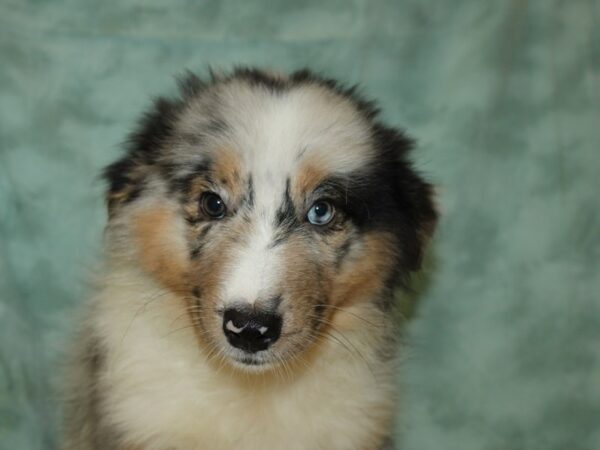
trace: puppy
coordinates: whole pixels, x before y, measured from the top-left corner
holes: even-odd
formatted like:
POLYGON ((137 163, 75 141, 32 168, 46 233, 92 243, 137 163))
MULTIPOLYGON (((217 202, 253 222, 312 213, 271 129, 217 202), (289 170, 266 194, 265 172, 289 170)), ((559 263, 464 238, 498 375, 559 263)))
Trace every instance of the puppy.
POLYGON ((245 68, 204 81, 191 74, 181 81, 177 99, 158 98, 129 138, 125 155, 106 169, 108 216, 105 263, 100 273, 100 285, 82 320, 67 383, 66 450, 275 449, 377 450, 389 444, 396 402, 394 374, 395 351, 394 291, 420 264, 424 246, 435 226, 436 213, 432 204, 432 187, 415 172, 407 159, 412 142, 401 132, 379 123, 375 106, 334 81, 302 70, 285 76, 245 68))

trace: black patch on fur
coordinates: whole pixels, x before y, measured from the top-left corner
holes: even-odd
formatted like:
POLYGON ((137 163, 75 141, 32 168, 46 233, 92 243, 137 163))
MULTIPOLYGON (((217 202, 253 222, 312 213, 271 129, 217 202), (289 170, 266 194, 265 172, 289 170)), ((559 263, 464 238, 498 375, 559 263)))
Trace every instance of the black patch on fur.
POLYGON ((437 214, 433 202, 433 187, 420 176, 407 159, 408 153, 412 147, 412 141, 401 132, 377 123, 373 127, 373 135, 379 155, 378 159, 379 163, 375 172, 389 192, 384 194, 397 214, 388 214, 387 220, 395 224, 393 229, 400 243, 403 263, 408 270, 419 270, 421 263, 425 241, 432 232, 437 221, 437 214))
POLYGON ((333 203, 335 207, 340 209, 359 226, 368 223, 372 217, 371 210, 375 203, 370 201, 372 196, 376 195, 374 192, 375 186, 371 185, 367 174, 363 171, 359 171, 354 173, 342 176, 332 176, 323 181, 315 190, 315 196, 320 199, 327 200, 333 203))
POLYGON ((108 188, 110 193, 116 193, 121 191, 128 187, 132 182, 130 175, 131 170, 136 166, 136 162, 132 159, 128 157, 120 159, 106 167, 103 172, 103 177, 107 180, 109 184, 108 188))
POLYGON ((144 190, 145 186, 145 181, 143 180, 140 182, 135 184, 125 200, 125 203, 129 203, 134 201, 140 197, 144 190))
POLYGON ((212 227, 214 223, 207 223, 198 234, 195 240, 196 244, 195 245, 190 252, 190 258, 195 259, 200 256, 205 243, 206 236, 212 227))
POLYGON ((206 160, 196 164, 192 170, 186 175, 182 177, 177 177, 175 174, 178 168, 172 166, 163 169, 163 173, 169 184, 169 188, 171 192, 177 192, 182 194, 185 198, 190 192, 193 181, 202 176, 209 184, 213 181, 210 174, 211 168, 211 161, 206 160))
POLYGON ((399 249, 399 259, 400 265, 397 275, 401 276, 420 267, 425 239, 432 231, 438 216, 432 203, 432 186, 423 180, 408 161, 407 156, 412 146, 412 141, 399 131, 374 123, 373 128, 373 137, 378 155, 371 164, 354 173, 341 176, 335 175, 323 181, 315 191, 317 198, 330 200, 338 208, 363 232, 374 230, 388 231, 396 236, 399 249))
POLYGON ((281 226, 288 222, 294 221, 296 217, 295 210, 293 202, 291 198, 290 189, 290 180, 288 177, 286 180, 286 186, 282 202, 276 213, 275 222, 276 226, 281 226))
POLYGON ((275 215, 275 225, 277 229, 274 236, 273 241, 269 244, 269 248, 273 248, 281 244, 288 239, 292 232, 299 229, 300 225, 297 215, 291 196, 290 178, 286 179, 286 187, 282 201, 275 215))
POLYGON ((243 202, 246 207, 250 210, 254 207, 254 196, 255 198, 254 186, 252 176, 249 176, 249 178, 247 184, 247 188, 245 197, 243 202))
POLYGON ((279 233, 289 233, 293 228, 293 227, 298 225, 298 221, 295 208, 291 196, 290 178, 286 179, 286 187, 281 204, 275 215, 275 224, 279 229, 279 233))
POLYGON ((154 102, 153 106, 142 118, 138 125, 138 129, 131 134, 127 145, 129 152, 139 157, 147 163, 153 163, 160 154, 163 146, 167 141, 175 135, 174 123, 184 107, 185 102, 181 99, 169 99, 162 97, 158 97, 154 102))

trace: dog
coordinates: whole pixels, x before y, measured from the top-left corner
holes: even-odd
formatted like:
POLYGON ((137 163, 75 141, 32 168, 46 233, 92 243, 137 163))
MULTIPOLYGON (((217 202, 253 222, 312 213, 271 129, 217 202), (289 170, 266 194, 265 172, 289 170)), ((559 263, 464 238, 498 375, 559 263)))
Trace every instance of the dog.
POLYGON ((404 286, 410 274, 420 268, 424 249, 434 230, 437 218, 432 187, 413 167, 408 158, 413 142, 405 133, 381 123, 376 106, 352 89, 306 70, 283 74, 239 67, 228 73, 213 73, 205 80, 189 72, 180 79, 177 98, 158 98, 129 137, 123 157, 106 168, 108 219, 105 234, 105 255, 96 290, 81 319, 66 382, 65 450, 278 449, 376 450, 390 444, 397 405, 395 374, 397 355, 396 291, 404 286))

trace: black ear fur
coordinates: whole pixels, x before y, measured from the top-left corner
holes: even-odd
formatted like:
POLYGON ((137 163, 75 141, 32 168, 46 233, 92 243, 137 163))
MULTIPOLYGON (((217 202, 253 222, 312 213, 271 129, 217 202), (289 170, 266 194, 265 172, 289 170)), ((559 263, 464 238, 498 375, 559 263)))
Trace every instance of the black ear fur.
POLYGON ((409 271, 416 271, 420 269, 426 245, 435 230, 438 217, 434 201, 434 189, 432 185, 426 182, 414 168, 408 159, 409 154, 414 145, 413 141, 402 132, 376 123, 374 127, 374 138, 381 153, 382 161, 385 161, 384 178, 391 188, 394 202, 400 217, 401 226, 396 230, 402 245, 404 263, 409 271))
POLYGON ((161 148, 174 134, 174 123, 188 101, 206 88, 207 84, 194 74, 188 71, 178 78, 179 97, 171 99, 164 97, 156 98, 147 112, 142 116, 137 125, 126 141, 125 145, 126 155, 105 168, 101 175, 108 184, 106 196, 109 215, 113 214, 119 205, 135 200, 143 190, 147 174, 152 171, 160 152, 161 148))

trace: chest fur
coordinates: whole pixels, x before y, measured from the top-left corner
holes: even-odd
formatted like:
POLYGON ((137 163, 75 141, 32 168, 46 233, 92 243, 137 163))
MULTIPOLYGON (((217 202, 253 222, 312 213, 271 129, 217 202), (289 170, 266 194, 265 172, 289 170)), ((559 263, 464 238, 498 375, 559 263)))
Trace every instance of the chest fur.
POLYGON ((101 395, 101 412, 105 422, 132 444, 147 450, 190 449, 352 449, 365 450, 377 448, 389 432, 395 401, 391 363, 378 361, 369 355, 376 354, 376 349, 366 347, 362 339, 344 346, 333 340, 324 344, 315 358, 300 371, 283 366, 268 377, 235 372, 215 355, 207 355, 198 346, 192 328, 185 324, 172 325, 180 314, 163 309, 159 311, 133 309, 129 315, 108 306, 99 309, 95 326, 101 332, 106 353, 104 366, 99 373, 99 391, 101 395))

